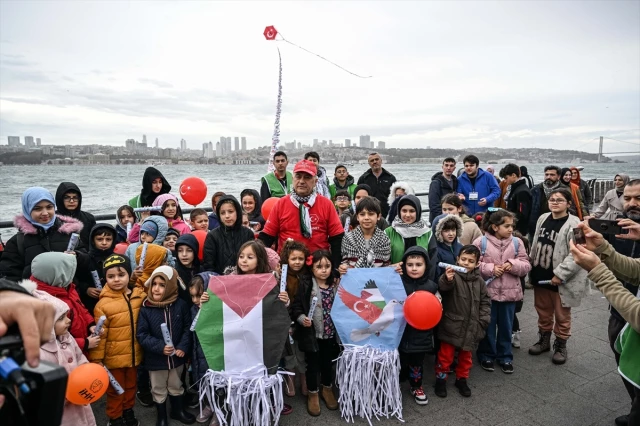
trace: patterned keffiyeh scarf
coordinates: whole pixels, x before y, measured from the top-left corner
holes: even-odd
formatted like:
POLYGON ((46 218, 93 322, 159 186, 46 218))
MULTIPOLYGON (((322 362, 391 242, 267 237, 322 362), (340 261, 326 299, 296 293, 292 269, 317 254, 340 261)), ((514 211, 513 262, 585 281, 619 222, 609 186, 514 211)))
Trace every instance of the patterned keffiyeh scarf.
POLYGON ((306 197, 302 197, 298 195, 294 192, 290 194, 290 198, 292 202, 299 210, 299 214, 301 234, 306 238, 311 238, 312 234, 312 230, 309 212, 309 210, 315 203, 317 195, 315 191, 312 194, 306 197))
POLYGON ((428 225, 421 219, 414 222, 410 224, 403 222, 399 214, 393 221, 391 226, 394 230, 404 238, 416 238, 421 236, 425 234, 431 230, 428 225))
POLYGON ((350 264, 356 268, 368 268, 381 265, 389 261, 391 254, 391 248, 390 241, 385 233, 376 227, 374 234, 369 241, 369 249, 367 249, 367 244, 362 231, 359 226, 343 237, 342 248, 342 254, 343 260, 348 260, 350 264))

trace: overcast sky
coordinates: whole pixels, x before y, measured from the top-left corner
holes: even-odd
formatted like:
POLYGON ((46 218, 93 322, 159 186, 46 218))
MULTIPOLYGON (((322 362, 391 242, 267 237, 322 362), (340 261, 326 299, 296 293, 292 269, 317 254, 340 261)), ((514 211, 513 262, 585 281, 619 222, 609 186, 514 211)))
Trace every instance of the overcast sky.
MULTIPOLYGON (((123 145, 126 138, 140 140, 145 133, 150 144, 158 137, 161 147, 177 147, 183 137, 191 148, 200 149, 203 142, 219 140, 219 136, 246 136, 249 148, 270 144, 277 99, 278 57, 276 47, 281 49, 284 75, 280 141, 326 139, 340 142, 366 133, 392 147, 448 146, 549 147, 597 151, 599 135, 640 144, 640 1, 431 2, 365 1, 341 2, 233 2, 34 2, 1 0, 0 5, 0 143, 7 144, 7 135, 42 137, 43 143, 123 145), (362 80, 284 42, 266 41, 262 35, 265 25, 274 25, 291 41, 317 53, 358 74, 374 76, 362 80)), ((639 146, 606 139, 604 152, 640 150, 639 146)))

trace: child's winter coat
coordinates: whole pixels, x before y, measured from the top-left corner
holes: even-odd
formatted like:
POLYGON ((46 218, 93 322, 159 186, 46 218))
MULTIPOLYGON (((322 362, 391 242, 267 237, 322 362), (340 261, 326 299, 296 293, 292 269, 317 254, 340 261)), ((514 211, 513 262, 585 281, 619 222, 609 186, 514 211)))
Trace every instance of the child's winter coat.
MULTIPOLYGON (((307 280, 300 280, 297 294, 291 305, 290 317, 295 323, 295 328, 293 336, 294 340, 298 342, 300 350, 304 352, 317 352, 320 350, 316 339, 323 338, 324 333, 323 316, 323 310, 321 300, 321 293, 315 278, 307 280), (311 300, 314 296, 319 298, 315 309, 312 315, 312 327, 305 327, 301 325, 301 321, 308 315, 310 308, 311 300)), ((333 291, 334 298, 338 287, 338 286, 334 284, 333 291)), ((336 339, 338 337, 336 332, 336 339)))
POLYGON ((487 232, 483 237, 476 239, 473 244, 482 251, 482 239, 486 237, 486 247, 484 251, 484 255, 481 254, 479 267, 481 276, 486 280, 490 278, 494 278, 487 286, 487 290, 492 300, 500 302, 515 302, 523 299, 522 289, 519 278, 525 276, 531 269, 531 265, 524 244, 521 239, 515 237, 500 240, 487 232), (494 277, 494 267, 502 265, 507 262, 511 263, 512 267, 510 271, 506 272, 501 277, 494 277), (518 251, 516 255, 516 252, 514 240, 518 241, 518 251))
POLYGON ((470 272, 464 273, 455 272, 453 281, 447 281, 446 275, 442 275, 439 280, 439 290, 442 297, 443 315, 438 327, 437 335, 439 340, 466 351, 473 351, 485 335, 485 331, 491 319, 491 301, 485 283, 477 268, 470 272))
POLYGON ((90 271, 96 271, 104 288, 105 281, 103 270, 103 264, 106 259, 113 254, 116 243, 116 229, 110 224, 99 223, 94 226, 89 235, 89 264, 88 271, 84 271, 82 279, 78 284, 78 288, 81 300, 90 313, 93 314, 93 310, 99 299, 87 296, 87 288, 95 288, 93 277, 90 271), (113 241, 110 247, 104 250, 98 249, 93 242, 95 235, 106 231, 111 232, 114 237, 113 241))
MULTIPOLYGON (((136 255, 138 247, 139 247, 143 244, 139 242, 139 236, 141 227, 139 223, 136 223, 133 228, 129 236, 129 240, 132 242, 127 249, 125 254, 130 260, 132 265, 132 269, 136 270, 137 264, 136 255), (137 237, 136 242, 131 238, 134 233, 137 237)), ((144 224, 149 221, 154 223, 157 230, 153 243, 155 245, 162 246, 167 234, 169 227, 165 218, 161 216, 150 216, 141 223, 144 224)), ((167 258, 170 265, 173 265, 174 260, 170 250, 165 248, 167 254, 167 258)))
MULTIPOLYGON (((177 230, 182 235, 186 234, 191 233, 191 229, 189 225, 180 218, 179 217, 175 219, 167 219, 168 226, 177 230)), ((161 194, 154 200, 153 205, 155 207, 162 207, 166 201, 171 200, 175 201, 177 208, 177 212, 181 213, 178 200, 174 195, 170 194, 161 194)))
POLYGON ((38 290, 44 291, 66 303, 70 310, 69 315, 71 322, 69 331, 85 354, 88 353, 88 344, 89 328, 95 324, 93 317, 84 306, 76 289, 75 284, 71 282, 76 270, 76 259, 74 255, 56 252, 48 252, 37 256, 33 261, 31 267, 32 275, 31 280, 36 282, 38 290))
MULTIPOLYGON (((401 277, 407 296, 417 291, 427 291, 434 294, 438 291, 438 285, 429 279, 426 269, 424 275, 417 279, 410 278, 407 274, 405 266, 408 256, 420 256, 424 259, 425 265, 429 265, 429 258, 427 250, 419 246, 415 246, 408 249, 402 259, 403 265, 403 274, 401 277)), ((405 353, 431 352, 434 350, 433 333, 433 329, 425 330, 419 330, 407 324, 404 331, 398 350, 405 353)))
MULTIPOLYGON (((175 247, 176 252, 178 252, 179 246, 183 245, 188 247, 194 252, 194 257, 191 268, 188 268, 183 265, 177 257, 176 259, 175 268, 183 282, 186 284, 191 282, 191 280, 194 276, 202 271, 198 257, 199 245, 197 238, 191 234, 180 235, 177 241, 175 247)), ((180 299, 186 302, 188 307, 192 307, 192 302, 188 289, 183 290, 179 285, 178 290, 180 299)))
MULTIPOLYGON (((65 313, 69 312, 69 308, 65 303, 43 291, 35 290, 32 294, 39 299, 51 303, 55 309, 55 314, 53 327, 50 339, 40 347, 40 360, 56 364, 64 368, 69 374, 78 366, 88 363, 87 359, 71 334, 68 332, 60 336, 55 336, 55 321, 65 313)), ((79 405, 73 404, 65 399, 61 426, 96 426, 95 418, 90 405, 79 405)), ((36 288, 36 283, 25 280, 30 289, 36 288)))
MULTIPOLYGON (((463 235, 463 222, 461 218, 455 215, 448 214, 446 215, 440 215, 435 218, 432 227, 435 231, 435 235, 437 240, 437 244, 438 262, 443 262, 448 264, 455 265, 462 246, 458 240, 463 235), (456 238, 451 245, 446 244, 443 239, 442 234, 445 224, 452 221, 456 223, 456 238)), ((436 275, 438 277, 445 272, 443 268, 438 267, 436 275)))
POLYGON ((162 266, 157 268, 145 284, 150 295, 152 283, 155 277, 160 276, 165 280, 166 286, 165 293, 161 301, 153 301, 148 296, 143 303, 137 328, 137 336, 138 340, 145 351, 144 365, 149 371, 166 370, 177 368, 185 363, 192 345, 192 332, 190 331, 191 317, 187 304, 178 297, 178 285, 184 286, 176 270, 168 266, 162 266), (185 351, 185 357, 167 356, 163 354, 165 343, 161 328, 161 323, 166 323, 175 349, 185 351))
POLYGON ((136 338, 135 332, 142 303, 146 295, 140 287, 134 287, 128 295, 126 288, 119 291, 112 290, 109 286, 105 286, 101 293, 100 298, 94 310, 96 321, 103 315, 107 316, 103 328, 104 332, 98 346, 90 351, 89 359, 94 362, 102 362, 108 369, 134 367, 140 365, 143 359, 143 351, 136 338))

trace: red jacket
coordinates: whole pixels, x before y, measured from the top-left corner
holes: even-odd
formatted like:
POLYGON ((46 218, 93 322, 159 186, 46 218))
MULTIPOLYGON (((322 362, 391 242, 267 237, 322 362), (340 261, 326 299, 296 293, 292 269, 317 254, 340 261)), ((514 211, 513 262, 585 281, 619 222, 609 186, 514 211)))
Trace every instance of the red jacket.
POLYGON ((82 303, 73 282, 66 288, 51 286, 31 276, 30 280, 34 281, 37 285, 38 290, 44 291, 57 298, 65 302, 69 308, 68 315, 71 321, 71 325, 69 331, 74 338, 78 345, 86 356, 88 355, 87 340, 86 340, 89 335, 89 328, 95 324, 94 319, 82 303))

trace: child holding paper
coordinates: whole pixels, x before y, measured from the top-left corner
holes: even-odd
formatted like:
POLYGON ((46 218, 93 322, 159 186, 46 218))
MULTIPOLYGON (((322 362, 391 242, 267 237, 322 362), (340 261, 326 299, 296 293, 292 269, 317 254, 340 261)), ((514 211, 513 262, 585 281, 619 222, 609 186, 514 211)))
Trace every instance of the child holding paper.
POLYGON ((79 284, 80 296, 83 303, 89 312, 93 315, 93 310, 98 301, 104 282, 103 264, 106 259, 113 254, 116 243, 116 230, 111 224, 99 223, 94 226, 89 235, 90 242, 89 257, 89 271, 84 273, 82 279, 79 284))
POLYGON ((187 304, 178 297, 178 286, 185 287, 176 270, 168 266, 164 265, 156 268, 145 283, 149 296, 143 301, 137 328, 137 338, 145 351, 144 366, 149 372, 151 383, 151 391, 157 411, 157 425, 167 425, 166 398, 170 398, 171 406, 170 418, 186 424, 195 423, 195 416, 184 410, 182 396, 185 391, 181 379, 182 373, 191 344, 192 337, 190 332, 191 316, 187 304))
POLYGON ((97 323, 103 314, 106 318, 103 324, 103 330, 99 344, 89 352, 89 359, 105 366, 124 390, 120 395, 112 385, 108 386, 106 410, 110 425, 124 424, 128 426, 134 426, 138 424, 133 411, 135 401, 137 378, 137 368, 143 358, 143 353, 135 335, 135 331, 141 306, 146 295, 140 287, 128 288, 131 266, 129 259, 125 256, 113 255, 106 259, 103 265, 103 270, 105 278, 105 286, 100 294, 100 298, 94 309, 94 313, 97 323))
POLYGON ((297 294, 292 304, 291 317, 296 323, 294 338, 298 343, 300 349, 305 352, 306 365, 306 379, 308 391, 307 411, 311 416, 320 416, 320 404, 319 400, 321 396, 329 410, 336 410, 338 405, 333 392, 333 377, 332 362, 338 357, 339 349, 336 330, 330 315, 331 310, 337 289, 337 282, 332 274, 331 255, 327 250, 317 250, 312 254, 310 264, 312 275, 312 281, 300 281, 297 294), (322 391, 320 396, 318 380, 318 372, 321 376, 322 391))

